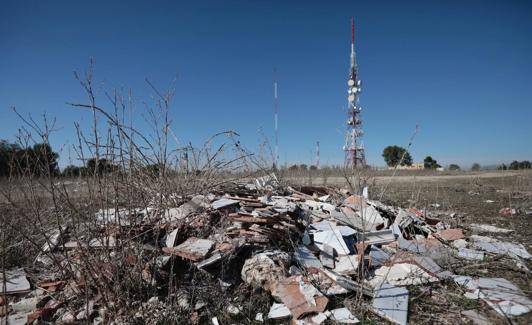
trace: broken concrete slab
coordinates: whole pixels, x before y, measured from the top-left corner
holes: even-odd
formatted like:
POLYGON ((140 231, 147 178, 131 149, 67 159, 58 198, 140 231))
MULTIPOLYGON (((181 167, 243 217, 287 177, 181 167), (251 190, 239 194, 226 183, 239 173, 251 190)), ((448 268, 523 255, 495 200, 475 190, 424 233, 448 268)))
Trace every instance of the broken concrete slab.
POLYGON ((172 254, 191 260, 195 262, 199 261, 205 258, 210 251, 214 244, 214 242, 210 240, 206 239, 201 239, 194 237, 190 237, 184 242, 176 247, 169 247, 163 248, 163 251, 172 254))
POLYGON ((397 287, 392 285, 384 281, 381 286, 375 288, 374 298, 372 304, 372 309, 380 316, 396 324, 405 325, 407 324, 408 312, 408 302, 409 294, 407 288, 397 287))
POLYGON ((386 266, 382 266, 375 270, 375 276, 368 282, 374 287, 379 287, 382 283, 387 282, 393 285, 399 286, 424 284, 439 281, 438 278, 430 274, 417 265, 408 263, 396 263, 390 267, 386 266))
MULTIPOLYGON (((30 292, 31 287, 29 282, 26 276, 26 274, 23 268, 16 268, 5 271, 6 279, 6 286, 4 292, 4 286, 0 284, 0 293, 11 294, 21 294, 30 292)), ((3 283, 4 277, 2 273, 0 273, 0 283, 3 283)))

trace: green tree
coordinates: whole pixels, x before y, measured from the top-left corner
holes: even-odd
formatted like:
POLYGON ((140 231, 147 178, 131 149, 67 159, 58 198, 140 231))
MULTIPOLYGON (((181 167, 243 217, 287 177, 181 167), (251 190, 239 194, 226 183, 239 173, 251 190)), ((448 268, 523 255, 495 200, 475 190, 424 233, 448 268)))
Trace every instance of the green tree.
POLYGON ((92 158, 87 161, 87 171, 91 174, 97 174, 101 175, 107 173, 113 172, 118 170, 118 167, 110 162, 110 161, 104 158, 100 159, 97 162, 95 158, 92 158))
POLYGON ((456 164, 450 164, 449 169, 449 170, 453 171, 457 171, 461 170, 460 166, 456 164))
POLYGON ((437 162, 437 161, 430 156, 427 156, 424 160, 424 168, 427 169, 436 169, 441 167, 437 162))
POLYGON ((531 169, 532 165, 530 161, 521 161, 519 164, 519 169, 531 169))
POLYGON ((474 163, 471 168, 472 171, 479 171, 481 168, 480 164, 476 163, 474 163))
POLYGON ((387 146, 383 151, 382 155, 386 163, 390 167, 394 167, 400 164, 402 166, 408 166, 412 165, 412 158, 410 154, 406 149, 399 146, 394 145, 392 146, 387 146))
POLYGON ((29 156, 29 167, 32 172, 32 175, 38 176, 57 175, 59 174, 58 160, 59 156, 56 152, 54 152, 49 144, 45 143, 36 144, 31 148, 26 149, 27 153, 29 156))
POLYGON ((508 169, 512 170, 516 170, 519 169, 519 162, 514 160, 515 161, 510 162, 512 163, 510 164, 508 169))
POLYGON ((498 167, 498 170, 507 170, 508 168, 507 167, 504 163, 502 164, 498 167))
POLYGON ((62 172, 62 176, 67 177, 76 177, 81 176, 81 171, 80 167, 73 165, 68 165, 68 166, 64 168, 62 172))

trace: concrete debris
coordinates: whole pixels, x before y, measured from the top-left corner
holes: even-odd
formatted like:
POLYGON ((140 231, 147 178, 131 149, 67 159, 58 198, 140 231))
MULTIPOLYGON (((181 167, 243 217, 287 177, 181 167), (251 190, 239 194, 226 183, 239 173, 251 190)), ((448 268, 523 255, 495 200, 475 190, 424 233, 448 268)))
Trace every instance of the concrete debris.
POLYGON ((338 255, 349 255, 350 251, 345 242, 342 235, 338 229, 335 226, 332 230, 322 231, 314 233, 314 243, 321 251, 325 252, 325 244, 331 247, 335 250, 338 255))
POLYGON ((370 245, 377 245, 390 243, 394 241, 396 239, 391 229, 388 229, 384 230, 361 233, 358 237, 358 242, 363 242, 370 245))
MULTIPOLYGON (((284 304, 280 303, 273 303, 268 314, 268 319, 274 319, 274 320, 287 318, 291 316, 291 313, 289 309, 284 304)), ((262 314, 261 317, 262 319, 262 314)))
POLYGON ((286 276, 290 258, 290 256, 284 252, 277 251, 260 253, 246 260, 242 268, 241 275, 243 281, 255 288, 262 288, 269 290, 270 286, 286 276))
POLYGON ((29 282, 26 276, 24 269, 20 268, 16 268, 14 269, 10 269, 5 272, 5 281, 6 285, 4 290, 4 276, 2 272, 0 272, 0 289, 0 294, 21 294, 30 292, 31 287, 29 282))
POLYGON ((523 291, 507 280, 503 278, 474 278, 467 276, 455 276, 454 281, 463 286, 468 290, 465 297, 472 299, 481 299, 484 301, 497 312, 503 316, 508 317, 518 316, 532 311, 532 302, 523 291))
POLYGON ((176 229, 172 231, 167 235, 165 243, 166 243, 166 247, 174 247, 176 243, 177 236, 179 231, 179 229, 176 229))
POLYGON ((328 245, 329 244, 324 244, 323 247, 324 248, 322 252, 320 252, 320 260, 323 266, 328 268, 330 269, 334 269, 335 267, 335 261, 334 256, 335 256, 334 252, 335 252, 334 248, 328 245))
POLYGON ((442 239, 449 241, 452 241, 462 239, 464 238, 464 235, 461 229, 447 229, 445 230, 444 230, 435 234, 436 235, 442 239))
POLYGON ((451 244, 451 246, 457 249, 466 248, 467 246, 467 241, 464 239, 460 239, 453 241, 451 244))
POLYGON ((261 190, 272 190, 280 185, 275 174, 271 173, 273 174, 268 175, 255 179, 253 186, 248 184, 248 188, 252 189, 261 190))
MULTIPOLYGON (((465 236, 463 228, 454 228, 439 219, 445 212, 431 212, 414 208, 404 209, 369 200, 367 188, 359 195, 350 195, 347 191, 327 187, 303 186, 297 189, 281 186, 275 175, 271 174, 254 180, 250 183, 227 183, 204 195, 185 196, 173 195, 165 200, 164 208, 153 206, 129 209, 118 206, 97 211, 94 222, 78 229, 66 226, 50 232, 35 265, 27 278, 23 268, 8 270, 6 295, 19 295, 14 299, 9 299, 11 309, 2 309, 12 325, 38 322, 71 324, 83 322, 102 323, 107 320, 94 289, 117 283, 123 271, 153 289, 146 292, 163 293, 139 304, 134 322, 149 323, 155 314, 167 320, 172 311, 165 308, 169 296, 179 307, 190 311, 191 324, 219 323, 227 319, 213 313, 208 299, 199 295, 206 287, 210 292, 225 292, 230 299, 223 304, 223 312, 227 315, 238 315, 248 310, 238 296, 242 286, 265 291, 275 300, 267 315, 254 312, 256 321, 280 320, 294 324, 359 323, 358 319, 347 308, 327 309, 330 298, 336 304, 347 295, 363 294, 377 315, 395 324, 407 324, 409 292, 404 286, 429 284, 449 278, 466 287, 466 298, 481 299, 506 318, 530 312, 532 303, 521 290, 506 280, 495 278, 473 278, 454 274, 441 266, 452 265, 460 258, 462 263, 481 261, 488 254, 508 255, 521 270, 529 272, 527 265, 531 256, 523 245, 477 235, 465 236), (92 305, 90 310, 84 309, 87 291, 92 305), (83 265, 88 254, 92 265, 88 268, 83 265), (65 271, 54 269, 56 261, 65 271), (191 293, 190 288, 202 289, 191 293), (171 294, 170 285, 176 288, 171 294)), ((472 224, 469 228, 475 232, 507 234, 512 230, 481 224, 472 224)), ((474 311, 465 311, 462 315, 475 321, 474 311)), ((157 194, 152 202, 160 202, 163 197, 157 194)))
POLYGON ((239 203, 241 201, 225 198, 223 198, 212 202, 211 207, 216 210, 229 207, 229 206, 233 206, 239 203))
POLYGON ((357 211, 358 216, 362 219, 362 227, 358 229, 365 231, 375 231, 378 226, 384 224, 384 219, 376 209, 372 206, 368 206, 363 208, 359 211, 357 211))
POLYGON ((307 247, 303 246, 299 246, 294 253, 294 256, 296 260, 299 264, 305 268, 317 268, 319 269, 323 267, 320 261, 307 247))
POLYGON ((183 243, 166 251, 178 256, 194 261, 198 261, 204 259, 210 251, 214 244, 214 242, 210 240, 205 239, 201 239, 193 237, 190 237, 183 243))
POLYGON ((477 235, 473 235, 469 238, 472 239, 472 246, 490 253, 508 255, 514 257, 519 257, 525 259, 531 259, 532 257, 528 252, 525 247, 521 244, 516 244, 508 242, 503 242, 493 238, 482 236, 477 235))
POLYGON ((348 309, 344 307, 345 308, 341 308, 335 309, 330 311, 330 316, 329 318, 335 322, 339 323, 348 324, 354 324, 359 323, 359 321, 348 309))
POLYGON ((465 248, 460 248, 458 252, 458 256, 465 259, 470 260, 483 260, 485 255, 483 252, 471 249, 465 248))
POLYGON ((405 325, 407 324, 408 312, 408 304, 409 294, 407 288, 397 287, 392 285, 385 282, 376 288, 372 305, 372 308, 375 313, 388 320, 396 324, 405 325))
POLYGON ((377 287, 386 281, 393 285, 401 286, 425 284, 427 283, 440 281, 434 276, 433 276, 415 264, 403 263, 392 264, 392 267, 382 266, 375 270, 375 277, 368 282, 374 287, 377 287))
POLYGON ((335 265, 335 267, 333 267, 334 271, 340 274, 348 275, 352 275, 356 274, 357 271, 359 266, 360 261, 360 257, 357 255, 348 255, 346 256, 339 256, 337 257, 337 261, 335 265))
POLYGON ((307 280, 301 275, 295 275, 277 282, 271 286, 271 292, 273 297, 281 302, 289 309, 291 314, 294 319, 298 319, 302 315, 314 312, 323 312, 328 302, 328 298, 324 296, 307 280))
POLYGON ((477 232, 481 232, 500 233, 504 233, 502 234, 511 233, 515 231, 513 230, 496 227, 491 225, 479 224, 470 224, 470 229, 477 232))

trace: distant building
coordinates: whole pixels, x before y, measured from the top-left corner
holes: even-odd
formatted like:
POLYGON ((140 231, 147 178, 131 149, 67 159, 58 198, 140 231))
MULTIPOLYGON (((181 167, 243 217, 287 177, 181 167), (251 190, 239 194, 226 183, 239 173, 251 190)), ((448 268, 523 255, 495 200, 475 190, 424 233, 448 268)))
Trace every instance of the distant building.
MULTIPOLYGON (((424 168, 424 163, 422 162, 418 163, 414 163, 410 166, 397 166, 397 169, 402 170, 423 170, 424 168)), ((395 167, 388 167, 388 169, 395 169, 395 167)))

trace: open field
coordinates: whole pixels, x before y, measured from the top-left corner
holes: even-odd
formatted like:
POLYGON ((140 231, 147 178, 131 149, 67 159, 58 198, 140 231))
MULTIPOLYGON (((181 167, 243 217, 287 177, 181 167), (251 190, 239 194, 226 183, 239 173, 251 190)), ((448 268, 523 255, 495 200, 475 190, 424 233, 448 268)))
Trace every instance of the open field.
MULTIPOLYGON (((267 287, 258 288, 241 280, 240 269, 257 254, 274 250, 291 254, 302 237, 302 215, 287 214, 284 221, 271 228, 260 230, 271 222, 264 219, 245 230, 237 228, 250 222, 249 215, 237 211, 270 209, 256 197, 263 192, 224 185, 218 188, 200 177, 193 180, 202 186, 190 184, 178 190, 179 178, 171 179, 166 186, 168 193, 188 193, 182 197, 167 198, 157 203, 159 207, 184 206, 197 193, 213 195, 207 207, 226 196, 242 197, 239 210, 233 205, 226 213, 209 208, 168 222, 165 215, 142 212, 145 221, 125 227, 94 220, 102 217, 101 207, 140 208, 154 205, 153 196, 161 187, 147 189, 152 180, 145 180, 138 189, 124 190, 117 178, 61 179, 11 182, 12 191, 3 192, 4 221, 11 222, 11 228, 4 227, 3 232, 8 239, 3 245, 7 254, 3 261, 6 268, 24 267, 34 287, 39 283, 59 283, 46 296, 49 301, 60 301, 64 308, 54 309, 52 314, 40 314, 37 319, 56 322, 83 312, 87 303, 98 305, 89 319, 106 323, 119 318, 123 324, 146 324, 183 323, 208 324, 213 316, 223 323, 252 324, 258 312, 266 316, 274 302, 267 287), (253 239, 242 248, 232 251, 227 259, 215 268, 198 270, 196 264, 187 262, 188 255, 170 257, 167 245, 171 229, 175 231, 175 244, 197 238, 214 241, 234 235, 235 227, 245 234, 276 236, 275 231, 287 231, 280 236, 253 243, 253 239), (69 230, 65 237, 56 243, 53 250, 43 251, 39 245, 51 245, 49 234, 52 229, 69 224, 69 230), (192 309, 173 295, 191 293, 190 301, 206 303, 206 308, 192 309), (242 307, 239 314, 228 313, 226 308, 229 303, 242 307), (113 238, 113 243, 98 244, 94 249, 94 238, 113 238), (86 296, 88 300, 79 300, 71 286, 86 296), (229 289, 218 285, 222 278, 231 284, 229 289), (239 226, 231 225, 230 218, 237 218, 239 226), (118 299, 119 304, 110 304, 106 299, 118 299), (123 193, 131 193, 132 198, 124 199, 123 193), (162 257, 166 264, 155 266, 162 257), (84 284, 87 280, 90 285, 80 285, 80 273, 84 284), (119 273, 127 280, 115 279, 119 273), (67 265, 63 271, 57 265, 67 265), (93 269, 95 265, 102 265, 101 269, 93 269)), ((312 211, 317 198, 309 196, 314 192, 329 191, 333 197, 341 197, 330 202, 340 208, 345 204, 340 193, 354 184, 366 184, 369 190, 369 199, 379 201, 391 207, 409 209, 439 220, 448 227, 462 230, 467 240, 475 234, 523 245, 529 252, 532 248, 532 175, 531 171, 437 173, 419 172, 366 171, 355 175, 348 181, 339 175, 323 177, 312 175, 282 175, 281 183, 296 189, 277 188, 278 194, 285 198, 296 199, 304 210, 312 211), (488 225, 506 229, 507 233, 491 233, 474 228, 473 224, 488 225), (500 208, 516 208, 516 215, 503 216, 499 214, 500 208)), ((492 324, 530 324, 532 317, 530 313, 510 318, 502 317, 483 301, 464 298, 464 289, 449 278, 423 285, 408 285, 408 324, 472 324, 461 312, 465 310, 473 310, 488 318, 492 324)), ((531 298, 530 260, 521 260, 502 255, 491 254, 478 261, 466 261, 453 257, 436 259, 442 268, 455 274, 476 277, 503 278, 515 284, 527 297, 531 298)), ((356 292, 329 296, 328 308, 348 307, 364 324, 388 323, 371 311, 369 298, 363 298, 356 292)), ((287 324, 288 320, 266 320, 265 324, 287 324)), ((319 218, 329 218, 325 211, 313 211, 319 218)), ((263 266, 252 268, 247 272, 260 272, 263 266)), ((392 243, 390 247, 382 247, 388 252, 396 251, 392 243)), ((9 297, 14 302, 26 299, 9 297)), ((193 205, 188 208, 196 212, 197 206, 193 205)), ((372 277, 372 270, 364 276, 372 277)), ((244 182, 254 181, 249 176, 244 182)), ((325 324, 336 324, 329 319, 325 324)), ((72 323, 84 323, 83 319, 72 323)))

